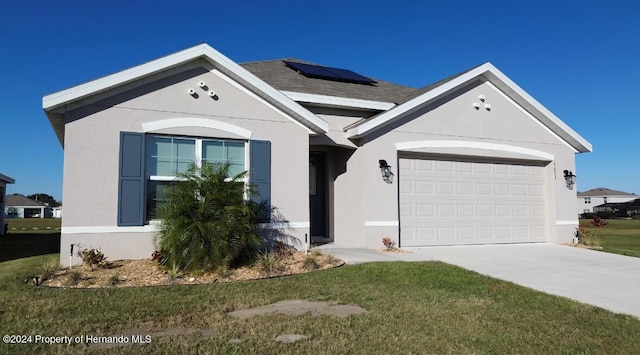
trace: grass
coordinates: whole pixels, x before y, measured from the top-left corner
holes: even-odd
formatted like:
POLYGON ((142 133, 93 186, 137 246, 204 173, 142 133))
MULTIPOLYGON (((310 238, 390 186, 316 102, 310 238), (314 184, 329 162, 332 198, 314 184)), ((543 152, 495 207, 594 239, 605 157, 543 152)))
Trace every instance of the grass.
POLYGON ((580 220, 581 225, 587 226, 586 229, 596 236, 601 241, 602 251, 636 257, 640 257, 640 219, 626 220, 621 220, 613 219, 607 220, 607 225, 598 228, 590 227, 590 220, 580 220))
MULTIPOLYGON (((198 336, 160 337, 152 339, 151 344, 110 349, 99 353, 259 353, 263 354, 338 353, 374 354, 408 353, 640 353, 640 320, 535 291, 438 262, 410 263, 376 263, 347 266, 330 270, 268 280, 222 284, 129 288, 107 288, 87 290, 35 287, 22 282, 24 277, 40 269, 51 255, 27 258, 0 263, 0 328, 3 334, 37 334, 49 336, 111 336, 132 328, 173 328, 178 327, 207 329, 216 335, 210 338, 198 336), (245 320, 228 317, 226 312, 293 299, 355 304, 367 309, 370 313, 343 318, 329 317, 269 315, 245 320), (308 336, 308 340, 292 344, 280 344, 273 339, 280 334, 300 334, 308 336), (238 344, 228 343, 235 338, 243 340, 238 344)), ((84 353, 87 349, 81 345, 0 344, 0 353, 84 353)))
POLYGON ((44 219, 38 218, 15 218, 11 219, 5 219, 5 221, 9 227, 8 234, 17 234, 26 233, 30 234, 49 233, 59 233, 61 226, 61 219, 57 218, 48 218, 44 219))

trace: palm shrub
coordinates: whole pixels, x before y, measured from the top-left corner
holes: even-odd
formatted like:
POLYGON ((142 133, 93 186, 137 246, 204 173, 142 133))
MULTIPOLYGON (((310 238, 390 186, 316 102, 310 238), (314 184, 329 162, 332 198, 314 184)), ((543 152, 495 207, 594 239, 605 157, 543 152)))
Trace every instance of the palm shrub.
POLYGON ((243 264, 252 260, 262 245, 262 240, 256 230, 256 222, 260 213, 260 206, 244 198, 253 191, 244 185, 243 180, 247 173, 242 173, 229 178, 230 164, 213 165, 204 161, 200 169, 192 163, 185 173, 179 174, 179 178, 165 190, 167 201, 155 214, 162 220, 156 240, 157 247, 163 252, 161 262, 165 267, 172 266, 186 272, 195 272, 210 271, 222 267, 231 267, 243 264))

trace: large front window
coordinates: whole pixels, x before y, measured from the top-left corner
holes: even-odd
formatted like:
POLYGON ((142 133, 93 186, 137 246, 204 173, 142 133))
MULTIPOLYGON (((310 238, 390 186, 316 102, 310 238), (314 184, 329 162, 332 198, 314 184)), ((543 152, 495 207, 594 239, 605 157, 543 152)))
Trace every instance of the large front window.
POLYGON ((200 167, 204 160, 215 166, 226 163, 230 164, 230 175, 234 176, 246 170, 245 162, 245 142, 232 140, 221 140, 179 137, 157 136, 149 135, 146 140, 147 196, 146 200, 147 220, 156 218, 156 212, 166 201, 164 190, 171 182, 176 180, 178 174, 186 172, 191 162, 200 167))

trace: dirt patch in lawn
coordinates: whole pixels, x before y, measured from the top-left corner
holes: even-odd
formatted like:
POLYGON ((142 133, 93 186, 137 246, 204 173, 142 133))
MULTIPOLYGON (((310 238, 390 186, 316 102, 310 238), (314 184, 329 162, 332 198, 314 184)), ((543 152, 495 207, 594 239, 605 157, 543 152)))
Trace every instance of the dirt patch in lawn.
MULTIPOLYGON (((276 264, 268 274, 257 263, 253 265, 225 271, 199 274, 178 274, 172 273, 160 267, 158 263, 149 259, 141 260, 122 260, 110 262, 101 267, 93 268, 85 265, 72 267, 71 271, 67 268, 58 270, 41 284, 52 287, 87 288, 116 287, 151 286, 182 284, 203 284, 219 282, 229 282, 251 280, 292 275, 318 270, 324 270, 344 265, 344 261, 336 258, 329 254, 322 254, 318 252, 305 253, 300 251, 278 257, 276 264)), ((43 275, 39 275, 39 280, 43 279, 43 275)))
POLYGON ((237 318, 244 319, 267 314, 274 314, 297 315, 310 314, 315 316, 324 315, 329 315, 341 317, 346 317, 353 314, 358 314, 367 313, 368 311, 358 306, 352 305, 332 305, 326 302, 314 302, 303 300, 287 300, 264 306, 230 312, 229 315, 237 318))

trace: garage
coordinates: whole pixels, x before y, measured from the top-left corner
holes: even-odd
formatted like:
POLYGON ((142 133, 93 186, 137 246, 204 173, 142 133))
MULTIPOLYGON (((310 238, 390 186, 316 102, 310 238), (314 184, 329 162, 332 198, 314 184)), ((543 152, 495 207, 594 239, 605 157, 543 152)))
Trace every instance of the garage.
POLYGON ((401 157, 398 163, 400 231, 400 246, 422 246, 542 242, 547 242, 546 230, 545 162, 485 158, 471 158, 426 155, 420 156, 401 157))

